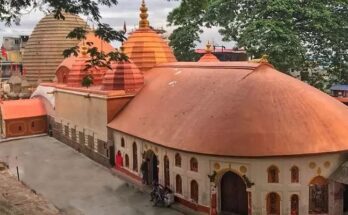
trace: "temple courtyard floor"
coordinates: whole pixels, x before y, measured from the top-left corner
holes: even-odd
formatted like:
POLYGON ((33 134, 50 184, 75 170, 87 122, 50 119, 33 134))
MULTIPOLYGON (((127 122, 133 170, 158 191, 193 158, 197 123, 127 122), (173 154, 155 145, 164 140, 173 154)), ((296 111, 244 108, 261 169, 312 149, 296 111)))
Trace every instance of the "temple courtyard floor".
POLYGON ((17 177, 16 166, 18 166, 20 180, 57 207, 65 214, 74 215, 109 215, 114 214, 123 215, 151 214, 156 215, 164 214, 173 215, 182 214, 173 209, 153 207, 149 199, 148 194, 140 191, 119 177, 114 175, 110 170, 98 164, 64 144, 54 139, 47 136, 38 137, 15 140, 0 143, 0 160, 9 164, 11 174, 17 177))

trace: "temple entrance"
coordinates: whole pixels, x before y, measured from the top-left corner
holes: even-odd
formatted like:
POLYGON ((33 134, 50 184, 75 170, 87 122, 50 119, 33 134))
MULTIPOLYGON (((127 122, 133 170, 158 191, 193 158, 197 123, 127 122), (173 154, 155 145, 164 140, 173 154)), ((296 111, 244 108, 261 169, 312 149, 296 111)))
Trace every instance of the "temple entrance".
POLYGON ((248 213, 248 196, 246 190, 246 185, 242 178, 238 175, 230 171, 224 174, 221 180, 220 188, 221 196, 221 214, 226 215, 247 215, 248 213))
POLYGON ((147 176, 144 177, 147 177, 147 181, 149 185, 152 185, 154 181, 157 181, 158 183, 158 159, 154 152, 152 150, 148 150, 145 154, 145 159, 147 162, 147 176))

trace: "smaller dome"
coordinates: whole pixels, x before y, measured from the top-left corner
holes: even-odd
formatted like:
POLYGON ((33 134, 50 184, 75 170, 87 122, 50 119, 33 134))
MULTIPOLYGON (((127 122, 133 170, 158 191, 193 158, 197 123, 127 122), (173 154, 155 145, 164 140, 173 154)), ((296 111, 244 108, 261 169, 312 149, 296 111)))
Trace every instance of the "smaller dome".
POLYGON ((72 63, 70 71, 68 71, 68 74, 66 79, 66 83, 68 86, 75 87, 81 87, 81 85, 83 78, 87 73, 86 68, 86 61, 89 59, 87 55, 79 55, 79 56, 75 58, 74 62, 72 63))
POLYGON ((220 61, 214 54, 210 53, 207 53, 205 54, 200 58, 198 62, 220 62, 220 61))
MULTIPOLYGON (((57 82, 65 84, 72 87, 80 87, 83 78, 89 71, 93 77, 93 85, 100 85, 102 82, 102 78, 106 71, 106 68, 94 68, 87 71, 85 70, 86 66, 86 61, 89 60, 89 56, 85 54, 80 53, 77 57, 74 56, 64 59, 62 63, 58 67, 56 71, 57 82)), ((89 44, 93 47, 95 47, 99 50, 103 51, 106 53, 111 53, 114 49, 110 44, 104 41, 99 38, 92 32, 91 32, 86 35, 85 41, 81 41, 78 45, 81 49, 85 48, 85 44, 89 44)))
POLYGON ((130 62, 118 62, 120 63, 115 63, 111 65, 112 69, 108 70, 104 76, 102 85, 102 89, 105 90, 123 90, 127 92, 135 92, 139 90, 143 87, 144 83, 144 78, 143 74, 138 68, 136 65, 130 62))
POLYGON ((212 55, 212 50, 210 42, 208 41, 207 45, 206 46, 206 54, 205 54, 200 58, 198 62, 220 62, 220 61, 213 53, 212 55))

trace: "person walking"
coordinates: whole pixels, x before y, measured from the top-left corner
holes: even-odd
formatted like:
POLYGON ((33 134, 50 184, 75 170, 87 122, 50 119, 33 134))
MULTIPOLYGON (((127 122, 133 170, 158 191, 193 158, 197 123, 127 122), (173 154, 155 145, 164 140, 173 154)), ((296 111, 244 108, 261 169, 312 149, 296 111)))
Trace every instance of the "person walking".
POLYGON ((147 158, 146 160, 144 159, 140 169, 142 174, 142 180, 143 184, 148 185, 148 164, 149 162, 147 158))

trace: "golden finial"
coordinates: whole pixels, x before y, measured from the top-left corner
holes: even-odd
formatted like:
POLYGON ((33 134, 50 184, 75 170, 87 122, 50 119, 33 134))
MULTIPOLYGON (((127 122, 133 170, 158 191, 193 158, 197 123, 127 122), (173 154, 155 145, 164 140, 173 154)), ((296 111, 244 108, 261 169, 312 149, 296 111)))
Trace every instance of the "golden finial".
POLYGON ((211 45, 209 41, 208 41, 206 45, 206 51, 207 53, 211 53, 212 51, 211 45))
POLYGON ((140 18, 141 20, 139 22, 139 27, 141 28, 145 28, 149 27, 149 21, 147 20, 148 16, 148 12, 147 14, 148 8, 146 6, 145 2, 146 1, 142 0, 142 3, 140 9, 141 13, 140 14, 140 18))
POLYGON ((260 60, 260 63, 268 63, 269 62, 268 59, 268 55, 267 54, 263 54, 260 60))
POLYGON ((83 43, 83 44, 80 48, 80 52, 83 56, 87 55, 88 51, 88 47, 83 43))

